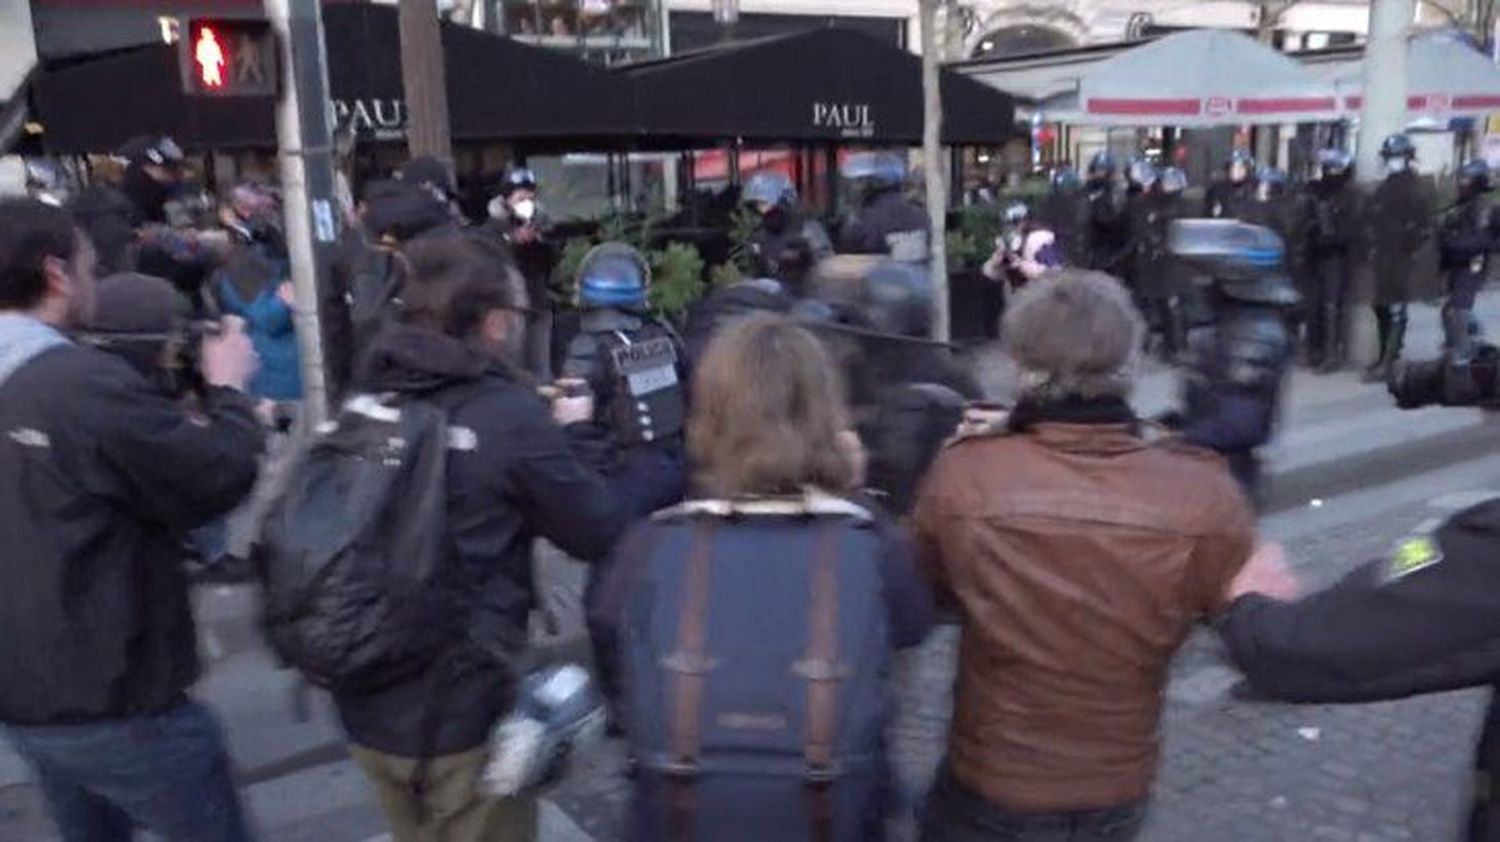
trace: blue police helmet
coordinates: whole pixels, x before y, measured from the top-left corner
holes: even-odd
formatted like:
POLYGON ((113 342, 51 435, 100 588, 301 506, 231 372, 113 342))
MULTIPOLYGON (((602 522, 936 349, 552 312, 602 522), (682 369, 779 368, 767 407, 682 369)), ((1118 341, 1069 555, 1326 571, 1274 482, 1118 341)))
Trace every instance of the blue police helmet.
POLYGON ((1017 225, 1028 220, 1030 216, 1030 210, 1025 202, 1015 201, 1006 206, 1003 212, 1003 218, 1005 222, 1011 225, 1017 225))
POLYGON ((508 195, 515 191, 523 189, 535 192, 538 184, 538 180, 535 174, 531 169, 524 167, 518 167, 510 170, 506 175, 502 187, 502 195, 508 195))
POLYGON ((1487 192, 1491 186, 1491 172, 1489 166, 1485 160, 1475 158, 1467 162, 1458 170, 1457 179, 1460 186, 1475 192, 1487 192))
POLYGON ((866 152, 853 154, 847 159, 842 169, 844 177, 851 180, 867 180, 881 187, 896 187, 904 184, 907 176, 906 162, 899 154, 888 152, 866 152))
POLYGON ((1092 157, 1088 166, 1088 174, 1090 178, 1100 176, 1112 178, 1118 171, 1118 163, 1112 153, 1105 150, 1097 153, 1092 157))
POLYGON ((1317 161, 1320 173, 1323 177, 1338 177, 1348 174, 1352 169, 1354 163, 1353 158, 1346 150, 1334 148, 1325 148, 1318 153, 1317 161))
POLYGON ((1072 167, 1064 166, 1053 170, 1050 178, 1051 186, 1054 193, 1068 193, 1079 189, 1081 185, 1081 180, 1076 170, 1072 167))
POLYGON ((1403 133, 1397 133, 1389 136, 1383 141, 1379 154, 1382 159, 1388 160, 1398 158, 1410 160, 1416 157, 1416 148, 1410 137, 1403 133))
POLYGON ((650 269, 644 257, 634 248, 623 243, 612 242, 599 245, 590 251, 581 262, 577 275, 577 286, 580 305, 585 308, 614 308, 637 309, 645 306, 650 282, 650 269))
POLYGON ((1145 157, 1138 157, 1132 161, 1127 171, 1127 177, 1132 184, 1144 189, 1152 187, 1159 179, 1159 171, 1155 164, 1145 157))
POLYGON ((1177 195, 1182 193, 1189 187, 1189 181, 1187 175, 1182 169, 1175 167, 1166 167, 1161 170, 1160 177, 1161 188, 1164 193, 1171 195, 1177 195))
POLYGON ((741 193, 741 201, 746 204, 763 203, 773 206, 794 204, 797 199, 797 191, 789 177, 781 172, 773 171, 761 171, 753 174, 745 183, 741 193))

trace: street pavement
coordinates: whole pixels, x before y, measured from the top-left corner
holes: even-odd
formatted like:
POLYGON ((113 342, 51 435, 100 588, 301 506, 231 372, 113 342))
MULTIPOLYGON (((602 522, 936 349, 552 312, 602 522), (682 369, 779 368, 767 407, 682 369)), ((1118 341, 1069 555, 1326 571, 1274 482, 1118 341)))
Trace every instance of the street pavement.
MULTIPOLYGON (((1297 707, 1239 700, 1232 691, 1237 679, 1207 632, 1194 635, 1174 664, 1163 731, 1165 749, 1146 842, 1241 840, 1442 840, 1455 838, 1482 696, 1472 691, 1378 705, 1297 707)), ((1297 569, 1314 585, 1332 580, 1363 560, 1380 556, 1402 537, 1459 507, 1500 491, 1500 438, 1485 414, 1470 410, 1396 411, 1380 386, 1361 385, 1352 374, 1322 376, 1299 372, 1292 379, 1280 439, 1269 451, 1274 500, 1261 526, 1268 536, 1285 541, 1297 569)), ((223 717, 248 804, 262 839, 277 842, 375 842, 384 829, 369 792, 341 748, 337 724, 325 699, 300 690, 291 674, 278 670, 256 634, 254 594, 249 588, 210 588, 197 594, 207 672, 198 693, 223 717)), ((907 810, 916 804, 942 754, 956 635, 949 628, 903 659, 898 682, 900 713, 892 736, 907 810)), ((607 743, 589 750, 544 804, 542 839, 551 842, 618 839, 627 792, 619 744, 607 743)), ((0 742, 0 842, 51 842, 54 838, 23 764, 0 742)), ((537 630, 553 650, 582 656, 579 604, 583 568, 552 558, 540 570, 545 592, 559 619, 558 629, 537 630)), ((1176 392, 1175 375, 1166 369, 1147 372, 1134 402, 1144 414, 1168 409, 1176 392)), ((1409 347, 1412 359, 1436 354, 1438 332, 1435 309, 1417 307, 1409 347)), ((1487 322, 1500 325, 1500 297, 1489 293, 1480 303, 1487 322)), ((987 383, 1004 389, 1004 366, 989 361, 983 369, 987 383)))

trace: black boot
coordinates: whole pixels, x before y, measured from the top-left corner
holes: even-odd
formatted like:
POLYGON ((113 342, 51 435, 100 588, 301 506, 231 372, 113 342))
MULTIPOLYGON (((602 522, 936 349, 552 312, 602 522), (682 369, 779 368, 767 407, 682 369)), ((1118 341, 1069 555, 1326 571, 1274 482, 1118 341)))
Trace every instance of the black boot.
POLYGON ((1319 345, 1313 350, 1318 361, 1317 370, 1322 373, 1331 373, 1339 371, 1344 366, 1343 313, 1338 304, 1329 304, 1323 306, 1315 317, 1320 323, 1317 339, 1319 345))
POLYGON ((1380 357, 1365 373, 1364 382, 1386 382, 1402 353, 1407 323, 1406 309, 1404 303, 1376 309, 1380 339, 1380 357))

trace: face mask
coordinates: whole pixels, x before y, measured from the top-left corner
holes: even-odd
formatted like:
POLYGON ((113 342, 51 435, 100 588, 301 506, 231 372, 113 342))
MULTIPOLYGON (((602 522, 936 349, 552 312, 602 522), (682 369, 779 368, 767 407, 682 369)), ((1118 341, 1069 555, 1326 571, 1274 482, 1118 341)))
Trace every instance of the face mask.
POLYGON ((1268 202, 1271 197, 1272 186, 1266 183, 1257 184, 1256 191, 1256 196, 1258 201, 1263 202, 1268 202))
POLYGON ((1385 166, 1388 174, 1396 174, 1406 172, 1409 167, 1409 163, 1406 158, 1392 158, 1387 160, 1385 166))
POLYGON ((537 205, 534 199, 522 199, 512 205, 512 212, 515 217, 523 223, 529 223, 534 219, 537 209, 537 205))

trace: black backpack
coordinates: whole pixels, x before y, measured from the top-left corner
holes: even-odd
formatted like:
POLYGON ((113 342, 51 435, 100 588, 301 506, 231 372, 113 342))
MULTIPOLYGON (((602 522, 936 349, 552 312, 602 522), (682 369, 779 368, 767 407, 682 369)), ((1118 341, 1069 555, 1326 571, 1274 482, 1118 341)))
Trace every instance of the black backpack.
POLYGON ((448 547, 446 460, 450 446, 460 449, 478 444, 462 441, 462 430, 449 431, 444 406, 426 399, 386 400, 363 394, 348 401, 333 429, 312 439, 288 473, 286 487, 273 504, 264 523, 259 562, 265 589, 264 623, 275 653, 315 684, 339 692, 370 692, 421 673, 463 636, 468 615, 461 585, 451 564, 444 564, 448 547))

